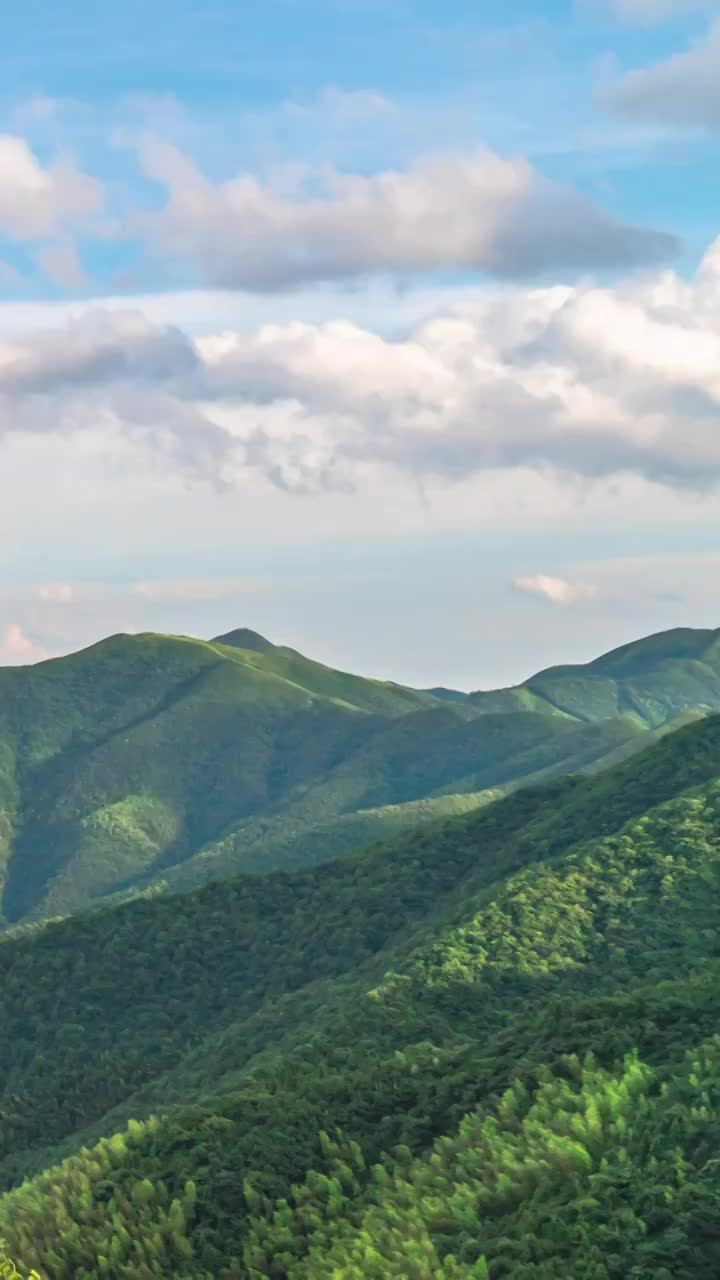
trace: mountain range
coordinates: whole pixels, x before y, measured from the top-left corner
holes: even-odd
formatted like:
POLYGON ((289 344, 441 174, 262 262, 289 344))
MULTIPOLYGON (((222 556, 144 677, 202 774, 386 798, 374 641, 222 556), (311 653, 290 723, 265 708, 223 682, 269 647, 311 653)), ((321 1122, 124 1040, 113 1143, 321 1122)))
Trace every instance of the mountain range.
POLYGON ((629 644, 584 666, 551 667, 513 688, 467 694, 449 689, 418 690, 333 670, 243 628, 211 640, 155 635, 115 636, 73 655, 27 667, 0 669, 0 926, 16 927, 138 895, 185 890, 228 876, 315 865, 359 846, 482 806, 518 786, 609 766, 680 725, 720 709, 720 632, 679 629, 629 644))
MULTIPOLYGON (((690 1280, 720 1274, 720 716, 711 714, 653 740, 648 716, 644 751, 589 776, 576 775, 523 788, 469 812, 294 871, 237 876, 179 894, 151 894, 59 920, 25 924, 0 940, 0 1231, 23 1276, 35 1267, 42 1280, 690 1280)), ((639 671, 637 650, 602 660, 600 670, 552 675, 571 682, 575 711, 523 712, 552 724, 578 714, 578 680, 646 690, 658 707, 660 662, 697 682, 716 641, 705 636, 691 655, 668 657, 668 638, 648 646, 650 662, 639 671)), ((118 688, 129 642, 114 641, 79 660, 111 667, 118 688)), ((117 701, 115 734, 131 736, 127 704, 144 697, 136 668, 117 701)), ((235 681, 231 646, 190 646, 208 654, 222 688, 235 681)), ((378 690, 388 700, 390 725, 436 714, 424 705, 402 711, 406 691, 378 690)), ((59 717, 27 724, 24 742, 56 742, 59 717)), ((133 641, 132 653, 165 652, 165 641, 133 641)), ((670 718, 681 710, 678 691, 666 691, 670 718)))

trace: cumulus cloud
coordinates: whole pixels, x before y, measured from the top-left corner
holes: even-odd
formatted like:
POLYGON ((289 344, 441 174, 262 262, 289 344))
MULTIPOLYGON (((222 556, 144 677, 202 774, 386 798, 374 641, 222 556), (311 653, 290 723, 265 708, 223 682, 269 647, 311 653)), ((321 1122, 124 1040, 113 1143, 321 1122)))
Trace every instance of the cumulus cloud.
POLYGON ((233 448, 229 434, 205 414, 193 389, 199 362, 191 339, 177 328, 153 325, 139 312, 90 312, 68 322, 64 329, 27 333, 14 339, 0 340, 0 433, 52 433, 72 435, 80 431, 106 429, 158 449, 177 467, 219 482, 224 459, 233 448))
POLYGON ((555 605, 565 606, 592 599, 596 593, 595 588, 588 584, 571 582, 561 577, 540 574, 532 576, 520 577, 513 580, 512 586, 518 591, 539 596, 555 605))
POLYGON ((24 665, 40 661, 50 656, 47 650, 28 636, 20 624, 16 622, 6 625, 0 644, 0 663, 7 665, 24 665))
POLYGON ((646 68, 636 69, 625 74, 612 86, 607 95, 608 104, 622 114, 637 120, 680 126, 698 126, 714 129, 720 126, 720 22, 711 29, 707 36, 688 51, 675 54, 646 68))
POLYGON ((632 474, 670 487, 701 490, 720 483, 720 241, 710 248, 694 280, 667 271, 612 287, 587 284, 486 293, 430 316, 393 340, 349 322, 280 324, 191 338, 176 328, 155 325, 138 313, 90 313, 55 331, 0 340, 0 433, 66 433, 107 429, 160 453, 170 469, 240 489, 259 476, 265 484, 300 493, 362 486, 367 467, 418 480, 463 481, 484 470, 535 470, 589 479, 632 474))
POLYGON ((79 171, 70 160, 59 160, 44 169, 24 139, 10 134, 0 134, 0 231, 19 241, 29 241, 49 237, 65 226, 85 219, 100 209, 103 196, 102 183, 79 171))
POLYGON ((524 159, 506 159, 484 148, 468 155, 438 154, 424 158, 407 171, 387 171, 368 176, 330 171, 312 184, 289 192, 262 184, 249 175, 213 185, 177 147, 147 140, 140 151, 145 171, 168 189, 168 202, 161 214, 145 223, 154 228, 162 252, 195 263, 205 279, 223 287, 262 291, 287 289, 311 281, 351 280, 385 273, 399 277, 461 268, 506 278, 537 277, 548 271, 625 268, 658 263, 672 256, 679 247, 676 238, 664 232, 619 222, 573 191, 543 179, 524 159))
POLYGON ((138 311, 105 312, 98 308, 72 319, 61 329, 29 332, 13 340, 0 340, 0 393, 36 394, 71 387, 85 388, 121 382, 141 382, 147 384, 176 385, 195 369, 197 359, 192 342, 182 331, 174 327, 153 325, 138 311))
POLYGON ((484 468, 547 467, 589 478, 631 471, 657 482, 697 487, 716 482, 720 474, 720 441, 715 428, 720 401, 719 251, 710 251, 695 282, 688 283, 671 273, 619 289, 589 286, 521 291, 450 309, 422 324, 402 340, 390 341, 347 324, 266 326, 254 334, 230 334, 196 341, 206 366, 206 383, 227 404, 240 393, 256 405, 255 429, 248 441, 255 463, 306 482, 310 471, 320 484, 362 461, 384 462, 412 473, 459 479, 484 468))

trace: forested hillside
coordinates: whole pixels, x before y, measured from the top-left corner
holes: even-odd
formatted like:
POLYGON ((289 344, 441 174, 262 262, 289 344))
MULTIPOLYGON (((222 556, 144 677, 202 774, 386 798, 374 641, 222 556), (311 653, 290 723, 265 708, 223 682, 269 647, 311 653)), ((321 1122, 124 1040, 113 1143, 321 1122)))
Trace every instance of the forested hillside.
POLYGON ((520 791, 484 808, 313 868, 213 883, 192 893, 151 897, 6 935, 0 946, 1 1177, 0 1232, 22 1273, 34 1267, 48 1280, 174 1276, 179 1280, 434 1277, 604 1280, 709 1277, 720 1270, 720 947, 720 717, 712 716, 669 735, 614 769, 520 791))
POLYGON ((673 632, 636 643, 583 668, 555 668, 514 689, 465 697, 443 689, 421 692, 336 671, 243 629, 207 642, 171 636, 116 636, 71 657, 0 671, 0 927, 71 913, 146 890, 182 890, 239 872, 313 865, 360 845, 444 817, 467 813, 520 784, 611 764, 681 723, 720 707, 720 649, 716 632, 673 632))
POLYGON ((627 713, 650 725, 659 725, 687 708, 720 709, 720 631, 678 628, 629 643, 584 665, 566 665, 546 669, 514 689, 469 695, 475 710, 493 711, 510 706, 533 708, 551 707, 561 713, 581 720, 594 721, 627 713))

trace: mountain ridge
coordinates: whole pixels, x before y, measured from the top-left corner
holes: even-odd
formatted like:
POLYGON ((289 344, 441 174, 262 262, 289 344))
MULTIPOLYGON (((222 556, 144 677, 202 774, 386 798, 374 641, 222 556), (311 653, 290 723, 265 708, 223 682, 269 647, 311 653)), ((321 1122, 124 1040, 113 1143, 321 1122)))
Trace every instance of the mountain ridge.
POLYGON ((70 656, 22 668, 0 668, 0 885, 5 926, 86 909, 118 895, 192 888, 209 878, 314 863, 394 832, 486 804, 509 789, 578 770, 595 769, 641 747, 683 718, 720 708, 720 652, 716 633, 680 630, 632 643, 583 667, 552 668, 511 689, 453 698, 340 672, 240 627, 211 641, 151 634, 111 637, 70 656))

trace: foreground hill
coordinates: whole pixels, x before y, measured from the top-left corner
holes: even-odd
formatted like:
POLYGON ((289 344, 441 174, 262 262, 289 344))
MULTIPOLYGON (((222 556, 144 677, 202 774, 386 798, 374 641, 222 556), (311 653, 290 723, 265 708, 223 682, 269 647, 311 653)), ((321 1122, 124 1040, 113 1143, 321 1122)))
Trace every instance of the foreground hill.
POLYGON ((24 1269, 34 1266, 49 1280, 173 1276, 181 1280, 401 1277, 680 1280, 720 1271, 720 950, 720 716, 680 730, 605 773, 521 791, 478 811, 315 868, 213 884, 187 895, 155 897, 23 931, 0 942, 0 1175, 6 1187, 35 1176, 0 1199, 0 1233, 24 1269))
POLYGON ((313 864, 367 842, 442 817, 468 812, 516 785, 610 764, 678 724, 720 707, 720 649, 716 632, 671 632, 628 646, 584 668, 557 668, 511 690, 453 698, 449 690, 421 691, 338 672, 243 629, 207 642, 163 635, 117 636, 75 655, 25 668, 0 669, 0 927, 65 914, 149 888, 180 890, 235 873, 313 864))

